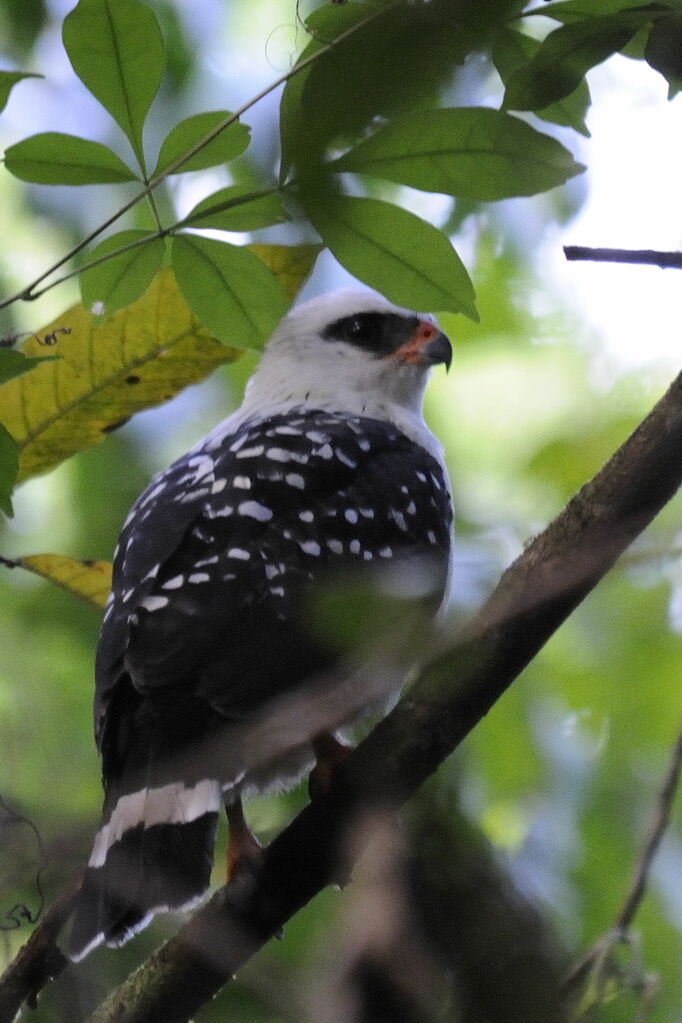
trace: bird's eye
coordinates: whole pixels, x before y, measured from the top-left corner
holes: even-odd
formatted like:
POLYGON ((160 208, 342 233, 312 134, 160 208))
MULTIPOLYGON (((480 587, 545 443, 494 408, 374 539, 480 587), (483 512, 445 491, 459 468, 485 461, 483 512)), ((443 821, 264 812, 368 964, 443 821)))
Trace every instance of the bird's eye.
POLYGON ((381 338, 382 328, 380 316, 374 313, 366 313, 353 316, 348 318, 345 332, 347 340, 354 344, 370 348, 377 347, 381 338))

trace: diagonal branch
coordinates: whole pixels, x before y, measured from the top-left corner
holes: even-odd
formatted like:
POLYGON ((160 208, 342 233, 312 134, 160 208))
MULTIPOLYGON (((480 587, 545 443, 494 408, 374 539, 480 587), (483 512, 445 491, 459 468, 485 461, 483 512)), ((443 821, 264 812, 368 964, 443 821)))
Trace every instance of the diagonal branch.
POLYGON ((443 645, 396 708, 348 758, 336 774, 328 797, 310 804, 266 850, 262 869, 255 884, 228 884, 93 1013, 89 1023, 151 1023, 162 1018, 168 1023, 186 1022, 299 909, 339 874, 338 858, 345 831, 361 811, 378 804, 398 805, 406 800, 468 734, 556 630, 675 493, 682 482, 682 373, 635 432, 506 572, 493 594, 455 642, 443 645))

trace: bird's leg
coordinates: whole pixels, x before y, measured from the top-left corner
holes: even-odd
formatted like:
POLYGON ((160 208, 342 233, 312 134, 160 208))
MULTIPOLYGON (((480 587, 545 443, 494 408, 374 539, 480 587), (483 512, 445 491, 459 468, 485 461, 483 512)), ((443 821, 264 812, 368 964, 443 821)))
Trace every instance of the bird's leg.
POLYGON ((239 874, 247 872, 251 874, 257 873, 262 861, 263 850, 261 845, 249 827, 244 815, 241 798, 225 804, 229 830, 226 861, 227 880, 231 880, 239 874))
POLYGON ((321 797, 329 791, 336 767, 344 761, 351 751, 352 747, 341 742, 330 732, 322 732, 313 738, 312 747, 316 759, 316 763, 310 774, 308 783, 311 800, 321 797))

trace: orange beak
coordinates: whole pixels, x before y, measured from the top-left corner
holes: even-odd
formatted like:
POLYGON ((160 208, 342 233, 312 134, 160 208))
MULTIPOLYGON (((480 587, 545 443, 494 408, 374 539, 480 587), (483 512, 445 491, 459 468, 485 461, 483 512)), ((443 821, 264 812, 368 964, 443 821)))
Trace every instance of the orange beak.
POLYGON ((429 366, 442 363, 449 369, 452 358, 452 347, 448 338, 432 321, 424 319, 419 321, 418 325, 412 336, 397 349, 393 356, 403 363, 429 366))

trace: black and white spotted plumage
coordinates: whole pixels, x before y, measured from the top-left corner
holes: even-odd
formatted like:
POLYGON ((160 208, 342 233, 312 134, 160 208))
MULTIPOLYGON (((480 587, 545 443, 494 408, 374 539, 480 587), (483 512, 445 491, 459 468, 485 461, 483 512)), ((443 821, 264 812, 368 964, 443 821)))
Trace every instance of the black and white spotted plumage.
POLYGON ((448 570, 452 516, 448 483, 439 446, 421 419, 421 397, 431 364, 449 360, 449 344, 430 319, 390 305, 378 295, 352 292, 313 301, 287 317, 269 345, 240 410, 154 480, 133 506, 121 534, 115 558, 112 594, 106 608, 96 662, 95 726, 105 785, 103 820, 90 860, 71 935, 70 954, 77 959, 102 940, 118 945, 142 926, 156 910, 189 905, 208 888, 218 810, 244 793, 294 781, 312 763, 310 744, 318 725, 306 729, 304 698, 296 739, 278 738, 271 748, 260 736, 272 707, 332 673, 341 654, 310 618, 318 588, 341 578, 370 577, 374 567, 418 558, 434 567, 434 588, 443 594, 448 570), (316 381, 316 359, 323 367, 316 381))

